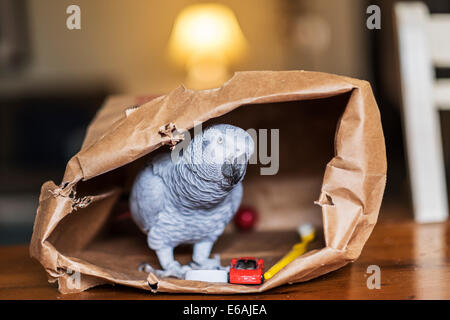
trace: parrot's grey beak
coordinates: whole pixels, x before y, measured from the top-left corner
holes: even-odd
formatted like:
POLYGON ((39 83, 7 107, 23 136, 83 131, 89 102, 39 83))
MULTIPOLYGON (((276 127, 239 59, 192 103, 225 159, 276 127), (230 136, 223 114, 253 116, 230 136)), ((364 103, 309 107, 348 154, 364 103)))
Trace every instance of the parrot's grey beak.
POLYGON ((247 156, 244 154, 240 156, 233 159, 233 161, 227 161, 222 165, 221 169, 223 176, 227 178, 232 185, 236 184, 241 181, 246 172, 247 162, 247 156))

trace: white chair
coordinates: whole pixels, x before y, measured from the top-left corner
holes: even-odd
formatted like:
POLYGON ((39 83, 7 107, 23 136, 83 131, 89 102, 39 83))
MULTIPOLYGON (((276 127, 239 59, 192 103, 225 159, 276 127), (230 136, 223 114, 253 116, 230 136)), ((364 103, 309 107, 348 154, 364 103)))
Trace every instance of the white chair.
POLYGON ((450 109, 450 79, 436 80, 433 67, 450 67, 450 14, 430 14, 427 7, 422 2, 397 2, 394 8, 398 44, 403 106, 403 120, 405 136, 415 220, 419 222, 437 222, 446 220, 448 216, 448 203, 445 176, 445 172, 439 116, 439 110, 450 109))

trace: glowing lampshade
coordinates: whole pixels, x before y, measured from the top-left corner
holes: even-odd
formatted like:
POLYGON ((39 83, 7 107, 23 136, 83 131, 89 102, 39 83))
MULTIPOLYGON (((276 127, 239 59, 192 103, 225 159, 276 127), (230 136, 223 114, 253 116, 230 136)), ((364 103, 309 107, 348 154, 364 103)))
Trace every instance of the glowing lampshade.
POLYGON ((169 42, 169 50, 171 55, 176 62, 187 69, 187 85, 195 89, 213 87, 221 84, 228 78, 228 65, 238 60, 244 54, 246 47, 246 41, 241 30, 234 14, 230 9, 223 5, 217 4, 197 4, 186 7, 176 18, 169 42))

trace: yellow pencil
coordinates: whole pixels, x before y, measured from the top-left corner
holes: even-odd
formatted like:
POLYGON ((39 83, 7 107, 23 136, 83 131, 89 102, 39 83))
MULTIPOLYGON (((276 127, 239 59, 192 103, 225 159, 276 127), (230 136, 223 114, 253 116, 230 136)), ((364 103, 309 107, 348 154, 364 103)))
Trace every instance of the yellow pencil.
POLYGON ((304 224, 299 226, 298 231, 302 241, 294 245, 289 253, 288 253, 273 266, 266 272, 264 273, 264 277, 266 280, 271 278, 277 273, 284 267, 301 255, 306 252, 308 244, 314 239, 315 235, 315 231, 314 227, 310 224, 304 224))

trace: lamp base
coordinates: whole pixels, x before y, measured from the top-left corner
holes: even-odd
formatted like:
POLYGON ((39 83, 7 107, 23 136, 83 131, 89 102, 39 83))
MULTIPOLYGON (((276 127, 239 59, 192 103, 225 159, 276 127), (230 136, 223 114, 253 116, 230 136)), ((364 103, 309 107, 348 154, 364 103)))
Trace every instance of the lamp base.
POLYGON ((186 79, 186 86, 192 89, 197 89, 195 90, 213 88, 221 86, 223 83, 229 79, 229 73, 225 64, 214 62, 208 61, 204 62, 197 63, 189 67, 186 79))

